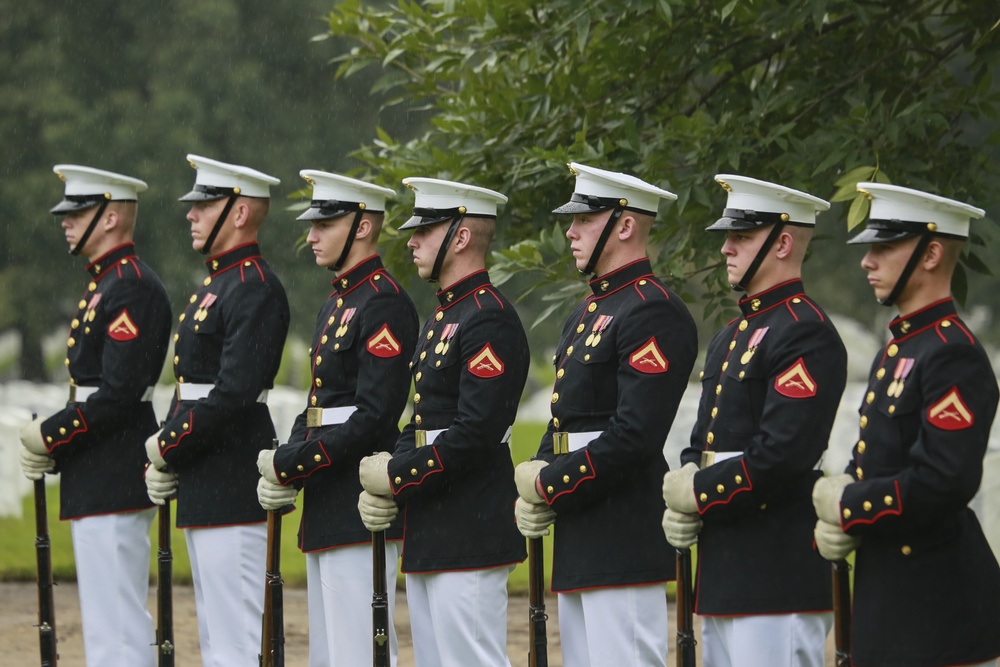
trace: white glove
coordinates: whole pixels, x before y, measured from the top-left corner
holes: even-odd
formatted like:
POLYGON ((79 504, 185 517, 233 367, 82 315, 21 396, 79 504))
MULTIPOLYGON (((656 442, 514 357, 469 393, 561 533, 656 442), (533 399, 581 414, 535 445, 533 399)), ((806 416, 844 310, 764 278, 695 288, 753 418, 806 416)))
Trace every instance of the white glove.
POLYGON ((832 524, 825 521, 818 520, 814 532, 816 543, 821 556, 826 559, 832 561, 842 560, 859 547, 861 540, 857 537, 853 537, 843 532, 838 524, 832 524))
POLYGON ((695 463, 689 462, 677 470, 671 470, 665 474, 662 487, 663 498, 668 508, 680 513, 688 514, 697 513, 697 505, 694 492, 693 478, 699 469, 695 463))
POLYGON ((541 460, 532 460, 520 463, 515 469, 514 474, 516 486, 520 497, 532 504, 543 503, 544 499, 537 493, 536 482, 537 478, 541 470, 549 464, 541 460))
MULTIPOLYGON (((274 468, 273 461, 276 449, 266 449, 259 452, 257 463, 257 467, 263 479, 274 485, 280 485, 277 475, 274 468)), ((260 485, 258 485, 258 496, 260 492, 260 485)))
POLYGON ((389 497, 374 495, 364 490, 359 496, 358 509, 364 524, 370 532, 378 532, 386 530, 390 525, 392 521, 398 514, 398 505, 389 497))
POLYGON ((515 502, 515 515, 518 529, 525 538, 536 538, 551 534, 547 527, 554 523, 557 515, 546 503, 535 503, 527 501, 520 496, 515 502))
POLYGON ((295 502, 299 490, 292 486, 285 487, 278 484, 271 483, 267 478, 262 476, 258 481, 257 488, 257 494, 259 502, 263 509, 271 511, 280 509, 295 502))
POLYGON ((392 497, 387 470, 388 464, 392 457, 388 452, 379 452, 361 460, 359 470, 359 478, 364 489, 374 496, 392 497))
POLYGON ((697 537, 703 527, 703 523, 697 513, 684 513, 668 508, 663 514, 662 527, 667 541, 677 549, 688 549, 697 542, 697 537))
POLYGON ((148 459, 153 467, 159 470, 163 470, 167 468, 167 464, 161 455, 159 443, 162 429, 146 439, 145 446, 148 459))
POLYGON ((44 474, 53 472, 55 468, 55 460, 49 456, 37 454, 22 447, 20 455, 20 462, 23 473, 29 480, 35 481, 43 478, 44 474))
POLYGON ((812 499, 818 518, 822 521, 840 526, 840 503, 845 487, 855 481, 848 473, 835 476, 823 477, 817 480, 812 491, 812 499))
POLYGON ((20 440, 24 448, 34 454, 46 456, 50 453, 41 434, 41 424, 43 420, 39 417, 23 425, 20 430, 20 440))
POLYGON ((147 495, 154 504, 159 505, 164 505, 166 501, 176 496, 178 485, 178 475, 174 473, 158 469, 152 464, 146 468, 145 479, 147 490, 147 495))

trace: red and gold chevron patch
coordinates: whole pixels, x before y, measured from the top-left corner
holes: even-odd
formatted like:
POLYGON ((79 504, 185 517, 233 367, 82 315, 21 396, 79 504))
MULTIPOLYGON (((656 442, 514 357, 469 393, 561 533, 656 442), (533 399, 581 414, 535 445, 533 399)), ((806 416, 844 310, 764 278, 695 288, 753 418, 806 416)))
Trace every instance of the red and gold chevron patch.
POLYGON ((794 364, 776 378, 774 387, 776 391, 786 397, 795 399, 812 397, 816 395, 817 385, 809 373, 801 356, 794 364))
POLYGON ((398 356, 401 352, 401 348, 400 344, 390 331, 388 324, 384 324, 380 330, 367 341, 367 348, 369 352, 375 356, 382 358, 388 358, 398 356))
POLYGON ((504 371, 504 364, 495 353, 488 342, 468 363, 468 370, 474 375, 481 378, 492 378, 502 375, 504 371))
POLYGON ((108 333, 109 337, 116 341, 123 342, 133 340, 139 336, 139 329, 130 316, 127 309, 123 309, 121 313, 108 325, 108 333))
POLYGON ((962 399, 957 387, 953 387, 948 393, 929 408, 927 414, 928 422, 938 428, 951 431, 967 429, 974 424, 974 415, 962 399))
POLYGON ((629 363, 631 367, 638 371, 649 374, 656 374, 663 373, 668 371, 669 363, 656 343, 655 337, 651 337, 647 342, 642 345, 634 352, 630 356, 629 363))

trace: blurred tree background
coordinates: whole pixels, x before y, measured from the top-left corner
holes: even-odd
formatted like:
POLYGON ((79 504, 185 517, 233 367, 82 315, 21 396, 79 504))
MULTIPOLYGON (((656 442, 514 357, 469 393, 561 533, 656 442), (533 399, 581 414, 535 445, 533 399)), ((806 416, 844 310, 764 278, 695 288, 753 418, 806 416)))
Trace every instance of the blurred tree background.
MULTIPOLYGON (((21 333, 21 360, 0 374, 41 380, 47 373, 40 342, 66 324, 85 283, 82 259, 68 257, 60 228, 46 210, 60 199, 61 183, 50 171, 56 163, 81 163, 134 175, 151 184, 140 203, 139 250, 163 278, 178 310, 204 275, 200 257, 190 249, 185 206, 175 201, 194 181, 184 155, 194 153, 254 167, 281 178, 262 237, 265 253, 284 281, 293 307, 293 335, 307 339, 330 278, 295 249, 306 227, 293 222, 303 167, 370 175, 401 193, 389 214, 392 226, 404 221, 411 203, 399 181, 412 174, 463 180, 500 190, 512 198, 502 213, 492 273, 515 299, 531 332, 535 358, 547 357, 563 314, 587 287, 564 253, 565 224, 548 212, 567 198, 574 183, 564 163, 576 161, 635 174, 681 196, 662 208, 653 251, 657 272, 686 295, 706 337, 734 305, 717 265, 722 238, 700 231, 717 217, 726 199, 711 177, 719 172, 740 173, 789 185, 839 202, 820 218, 820 235, 806 268, 807 287, 828 309, 880 327, 890 314, 876 305, 857 265, 863 251, 844 246, 848 220, 865 212, 853 193, 853 181, 877 178, 954 197, 987 209, 990 221, 978 224, 959 293, 997 313, 1000 283, 987 273, 997 253, 1000 74, 1000 10, 992 0, 901 0, 891 3, 851 0, 442 0, 383 2, 355 0, 168 0, 150 4, 99 0, 28 3, 0 0, 0 126, 3 145, 0 185, 0 330, 21 333)), ((433 289, 415 279, 403 237, 389 229, 384 237, 389 267, 406 280, 421 313, 432 308, 433 289)), ((984 315, 978 332, 996 344, 1000 338, 984 315)))

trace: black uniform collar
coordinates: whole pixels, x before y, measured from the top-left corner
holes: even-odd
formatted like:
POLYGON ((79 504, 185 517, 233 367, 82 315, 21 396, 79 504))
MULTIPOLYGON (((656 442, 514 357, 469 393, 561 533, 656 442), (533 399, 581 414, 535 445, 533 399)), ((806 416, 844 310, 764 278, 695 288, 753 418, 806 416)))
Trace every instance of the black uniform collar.
POLYGON ((904 316, 899 316, 890 322, 889 327, 894 340, 900 340, 916 333, 921 330, 942 320, 957 317, 957 310, 953 299, 949 297, 933 303, 919 310, 904 316))
POLYGON ((232 249, 226 252, 212 257, 205 261, 206 267, 208 268, 210 276, 214 276, 247 260, 261 257, 260 247, 255 241, 232 249))
POLYGON ((744 317, 751 317, 762 313, 796 296, 804 296, 804 288, 801 279, 796 278, 775 286, 751 296, 745 296, 737 303, 744 317))
POLYGON ((331 282, 336 292, 342 295, 368 279, 375 273, 384 270, 384 266, 379 255, 374 255, 365 259, 331 282))
POLYGON ((589 283, 595 297, 604 297, 642 278, 653 276, 651 265, 648 258, 642 258, 594 279, 589 283))
POLYGON ((442 309, 453 305, 473 293, 477 290, 491 284, 487 269, 483 269, 470 274, 449 286, 437 292, 437 296, 442 309))
POLYGON ((124 259, 135 256, 134 243, 127 243, 113 249, 98 259, 88 265, 86 269, 93 278, 97 279, 112 266, 124 259))

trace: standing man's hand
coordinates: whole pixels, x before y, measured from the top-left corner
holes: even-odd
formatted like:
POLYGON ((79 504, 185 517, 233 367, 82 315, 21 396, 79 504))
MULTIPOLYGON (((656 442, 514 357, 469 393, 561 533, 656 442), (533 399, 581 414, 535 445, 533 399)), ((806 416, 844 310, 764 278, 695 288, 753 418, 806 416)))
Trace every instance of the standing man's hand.
POLYGON ((145 446, 148 460, 152 466, 159 470, 164 470, 168 467, 161 454, 159 441, 162 433, 162 429, 146 439, 145 446))
POLYGON ((846 486, 853 483, 854 479, 849 474, 840 474, 842 475, 823 477, 817 480, 813 488, 812 499, 818 518, 826 523, 840 526, 840 504, 843 493, 846 486))
POLYGON ((544 498, 538 493, 538 477, 541 470, 549 464, 541 460, 531 460, 520 463, 515 469, 514 474, 516 486, 520 497, 526 501, 535 504, 544 502, 544 498))
POLYGON ((665 474, 662 487, 663 498, 667 507, 677 512, 687 514, 697 513, 698 508, 695 498, 693 479, 699 468, 695 463, 688 463, 677 470, 671 470, 665 474))
POLYGON ((391 498, 392 494, 387 471, 388 464, 392 457, 388 452, 379 452, 361 460, 359 468, 359 478, 363 487, 369 494, 391 498))
POLYGON ((42 418, 38 417, 27 423, 22 426, 19 434, 21 442, 24 448, 33 454, 47 456, 49 455, 49 451, 45 444, 41 431, 42 418))

